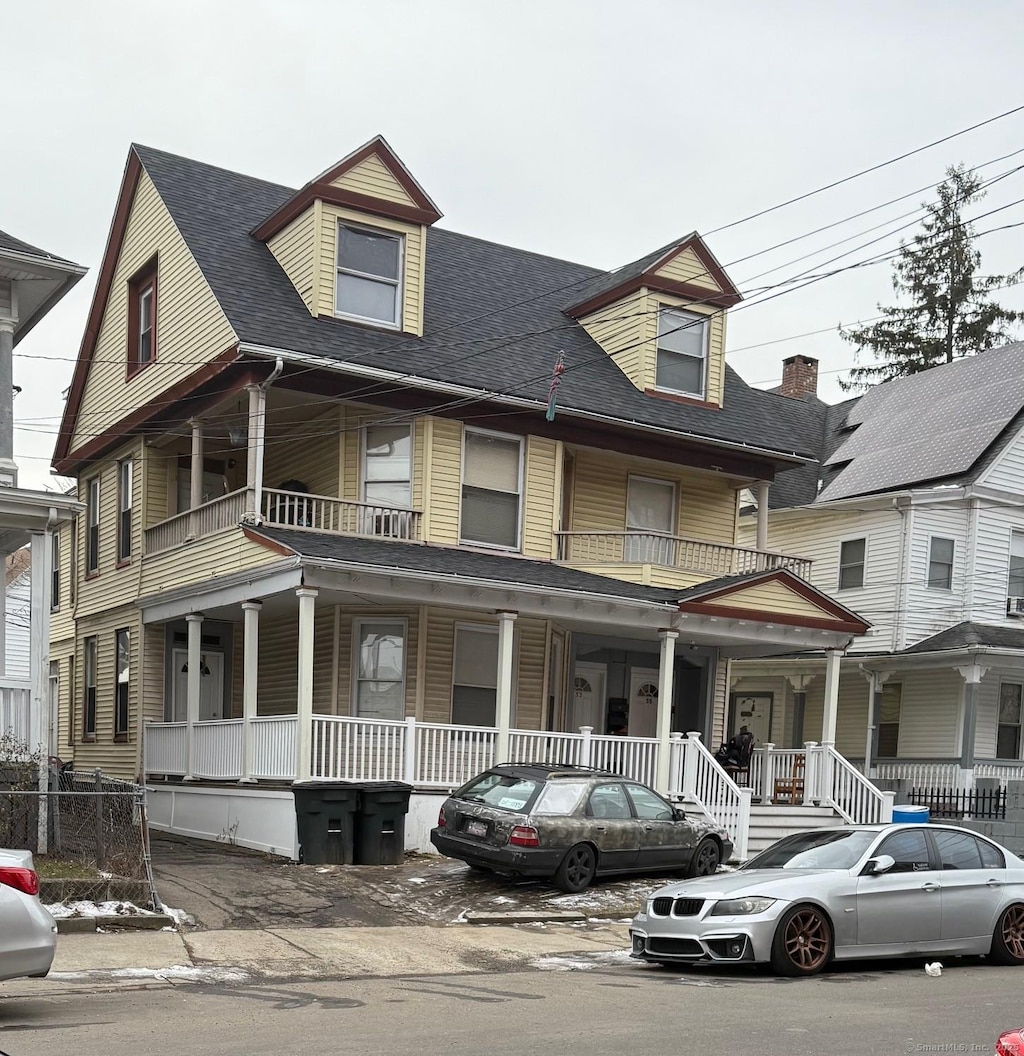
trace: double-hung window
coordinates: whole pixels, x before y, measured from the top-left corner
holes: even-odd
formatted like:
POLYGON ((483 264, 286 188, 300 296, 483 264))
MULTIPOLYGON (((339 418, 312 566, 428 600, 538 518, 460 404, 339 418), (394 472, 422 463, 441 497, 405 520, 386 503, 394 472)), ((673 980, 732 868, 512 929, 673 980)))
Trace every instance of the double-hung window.
POLYGON ((99 477, 94 477, 86 484, 86 520, 87 524, 86 537, 86 575, 97 572, 99 568, 99 538, 100 516, 100 482, 99 477))
POLYGON ((658 314, 658 330, 656 380, 657 389, 701 399, 705 398, 708 333, 708 320, 704 315, 663 307, 658 314))
POLYGON ((675 484, 669 482, 634 476, 630 476, 627 489, 626 536, 623 559, 628 562, 639 562, 672 565, 674 541, 671 537, 674 527, 676 496, 675 484))
POLYGON ((518 438, 504 436, 466 428, 464 439, 464 462, 461 501, 461 522, 460 537, 462 542, 517 550, 520 545, 520 523, 522 480, 522 441, 518 438))
POLYGON ((866 539, 861 538, 843 541, 840 546, 840 552, 838 590, 861 588, 864 584, 866 551, 866 539))
POLYGON ((95 740, 96 732, 97 686, 97 637, 89 637, 84 640, 84 662, 83 739, 90 741, 95 740))
POLYGON ((118 516, 117 533, 118 561, 122 562, 130 559, 132 552, 132 505, 133 463, 131 459, 127 459, 118 463, 118 516))
POLYGON ((927 586, 933 589, 952 590, 952 584, 955 544, 953 539, 932 536, 930 541, 927 586))
POLYGON ((157 358, 157 267, 155 258, 136 274, 128 283, 128 376, 139 371, 157 358))
POLYGON ((403 240, 401 235, 339 223, 338 230, 335 310, 338 315, 398 328, 401 322, 401 276, 403 240))
MULTIPOLYGON (((1012 531, 1010 538, 1010 544, 1008 590, 1008 597, 1017 599, 1024 598, 1024 532, 1018 531, 1012 531)), ((1014 611, 1024 611, 1024 609, 1017 606, 1024 606, 1024 602, 1014 604, 1014 611)))
POLYGON ((1021 759, 1022 702, 1022 695, 1024 688, 1021 683, 1003 682, 1000 686, 996 756, 1000 759, 1021 759))
POLYGON ((404 621, 392 620, 356 620, 354 636, 357 650, 354 713, 361 717, 396 721, 405 718, 405 657, 406 625, 404 621))
POLYGON ((494 726, 496 714, 496 695, 498 671, 498 629, 487 626, 466 625, 455 627, 453 684, 452 693, 452 723, 456 725, 494 726))
POLYGON ((130 630, 121 628, 115 633, 116 675, 114 726, 114 741, 127 741, 129 729, 129 695, 130 673, 130 630))
POLYGON ((364 429, 362 480, 362 497, 366 507, 362 510, 360 530, 366 534, 404 538, 412 538, 411 495, 411 428, 407 425, 369 425, 364 429))
POLYGON ((51 610, 58 610, 61 602, 61 584, 60 565, 61 551, 59 531, 54 530, 51 537, 51 597, 50 602, 51 610))

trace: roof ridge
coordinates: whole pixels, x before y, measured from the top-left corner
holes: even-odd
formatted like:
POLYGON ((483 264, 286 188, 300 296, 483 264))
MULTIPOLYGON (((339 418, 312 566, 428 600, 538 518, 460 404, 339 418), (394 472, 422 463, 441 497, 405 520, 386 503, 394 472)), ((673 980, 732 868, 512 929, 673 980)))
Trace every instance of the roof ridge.
POLYGON ((299 189, 226 167, 207 162, 185 155, 153 147, 132 141, 130 149, 137 153, 145 167, 145 160, 140 151, 146 152, 164 158, 199 166, 205 169, 220 172, 230 176, 250 181, 271 188, 288 192, 294 195, 299 189))

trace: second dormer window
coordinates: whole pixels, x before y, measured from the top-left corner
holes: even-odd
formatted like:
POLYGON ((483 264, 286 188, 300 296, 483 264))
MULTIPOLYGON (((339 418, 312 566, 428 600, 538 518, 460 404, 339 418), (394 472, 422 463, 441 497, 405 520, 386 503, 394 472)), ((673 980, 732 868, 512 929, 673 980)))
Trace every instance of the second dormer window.
POLYGON ((701 399, 705 397, 708 319, 702 315, 673 309, 664 308, 659 312, 656 377, 656 389, 701 399))
POLYGON ((338 228, 337 269, 335 315, 398 328, 401 322, 401 272, 403 240, 400 235, 342 224, 338 228))

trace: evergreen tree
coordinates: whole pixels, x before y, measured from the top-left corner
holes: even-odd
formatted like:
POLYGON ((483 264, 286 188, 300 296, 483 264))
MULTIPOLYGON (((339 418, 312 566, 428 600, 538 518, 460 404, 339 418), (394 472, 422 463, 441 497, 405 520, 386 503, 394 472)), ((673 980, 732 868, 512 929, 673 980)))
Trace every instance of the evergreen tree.
POLYGON ((1005 309, 987 296, 994 290, 1018 281, 1024 274, 1024 268, 1008 276, 986 276, 979 274, 980 254, 974 247, 975 230, 961 217, 964 207, 984 197, 980 177, 962 165, 948 168, 946 178, 937 188, 938 202, 923 203, 930 213, 910 243, 901 243, 901 252, 894 265, 893 285, 895 293, 909 303, 904 307, 878 307, 883 317, 872 325, 840 331, 842 338, 858 346, 858 353, 865 350, 883 362, 852 368, 847 380, 840 383, 844 391, 860 390, 874 383, 912 374, 997 346, 1011 339, 1006 327, 1024 317, 1024 313, 1005 309))

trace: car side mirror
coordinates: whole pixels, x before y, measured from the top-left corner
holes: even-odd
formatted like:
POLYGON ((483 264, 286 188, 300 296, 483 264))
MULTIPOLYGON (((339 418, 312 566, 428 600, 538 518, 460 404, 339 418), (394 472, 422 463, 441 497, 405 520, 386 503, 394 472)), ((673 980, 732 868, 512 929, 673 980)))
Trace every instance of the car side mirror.
POLYGON ((895 860, 891 855, 883 854, 872 858, 867 861, 862 871, 862 875, 880 875, 888 872, 896 865, 895 860))
POLYGON ((684 808, 680 806, 673 807, 673 815, 676 820, 681 821, 686 820, 687 816, 684 808))

